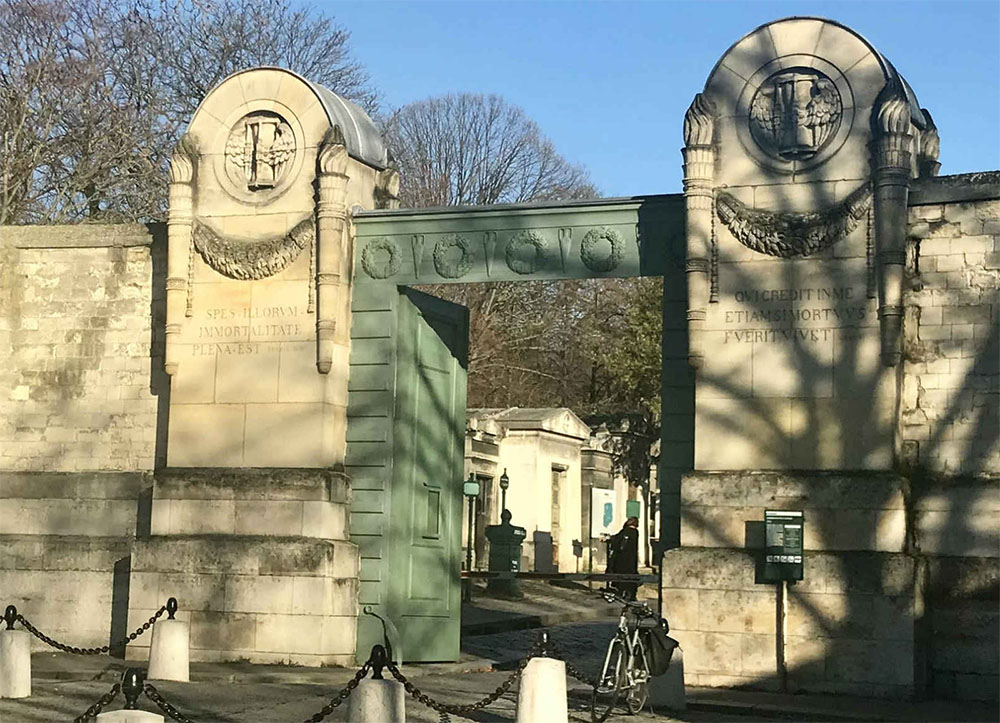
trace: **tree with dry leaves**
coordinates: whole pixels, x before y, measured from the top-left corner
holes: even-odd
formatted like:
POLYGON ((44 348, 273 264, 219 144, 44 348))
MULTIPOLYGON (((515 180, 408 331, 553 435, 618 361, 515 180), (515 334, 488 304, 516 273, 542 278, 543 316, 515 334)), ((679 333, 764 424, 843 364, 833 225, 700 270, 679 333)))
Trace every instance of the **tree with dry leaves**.
POLYGON ((0 0, 0 25, 5 31, 5 52, 0 58, 0 224, 144 220, 161 217, 165 211, 167 168, 170 152, 201 99, 220 81, 237 70, 262 64, 289 68, 375 111, 378 97, 364 69, 351 52, 348 32, 319 10, 294 6, 289 0, 141 0, 126 5, 115 0, 0 0))

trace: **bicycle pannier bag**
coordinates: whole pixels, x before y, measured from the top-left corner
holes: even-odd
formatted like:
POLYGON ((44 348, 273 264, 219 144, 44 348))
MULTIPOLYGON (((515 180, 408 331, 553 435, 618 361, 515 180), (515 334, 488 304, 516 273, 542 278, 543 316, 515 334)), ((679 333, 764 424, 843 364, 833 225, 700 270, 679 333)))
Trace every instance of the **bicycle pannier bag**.
POLYGON ((661 624, 649 630, 645 634, 643 642, 646 652, 650 675, 655 677, 662 675, 668 670, 674 649, 680 645, 677 641, 667 635, 666 621, 661 619, 661 624))

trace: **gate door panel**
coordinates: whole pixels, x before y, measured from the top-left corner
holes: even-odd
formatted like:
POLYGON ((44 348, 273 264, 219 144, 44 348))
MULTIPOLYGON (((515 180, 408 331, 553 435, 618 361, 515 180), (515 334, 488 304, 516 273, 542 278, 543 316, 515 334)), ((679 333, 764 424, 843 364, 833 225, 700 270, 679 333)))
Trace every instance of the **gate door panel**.
MULTIPOLYGON (((353 480, 352 538, 362 549, 360 604, 388 619, 397 631, 404 659, 414 662, 457 660, 459 654, 460 612, 461 494, 463 466, 468 340, 468 311, 463 307, 408 288, 375 284, 355 286, 352 328, 351 395, 349 400, 347 470, 353 480), (365 430, 377 427, 386 432, 368 436, 365 430), (379 311, 378 323, 367 323, 379 311), (377 378, 387 383, 370 384, 377 378)), ((362 614, 358 626, 358 659, 366 659, 372 644, 382 642, 382 627, 376 618, 362 614)))

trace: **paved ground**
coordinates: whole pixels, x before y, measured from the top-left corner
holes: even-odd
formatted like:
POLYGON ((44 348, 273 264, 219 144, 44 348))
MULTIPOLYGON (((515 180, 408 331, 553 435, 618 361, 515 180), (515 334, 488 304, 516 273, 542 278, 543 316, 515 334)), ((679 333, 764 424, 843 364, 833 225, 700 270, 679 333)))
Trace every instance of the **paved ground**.
MULTIPOLYGON (((324 706, 335 689, 333 686, 274 684, 161 683, 156 687, 179 711, 198 723, 289 723, 306 720, 324 706)), ((53 723, 57 721, 71 721, 111 686, 103 682, 36 683, 32 698, 21 701, 0 701, 0 720, 4 723, 53 723)), ((436 699, 450 703, 468 703, 493 690, 509 674, 501 672, 442 676, 422 676, 413 679, 418 687, 436 699)), ((748 721, 744 716, 711 712, 689 711, 678 717, 663 717, 646 712, 639 716, 616 716, 608 719, 616 723, 647 721, 748 721)), ((470 718, 452 716, 449 720, 457 722, 471 720, 486 723, 514 721, 516 712, 516 687, 485 711, 470 718)), ((570 719, 576 723, 590 720, 587 693, 581 686, 571 690, 569 702, 572 709, 570 719)), ((407 702, 407 720, 411 723, 441 723, 440 715, 412 700, 407 702)), ((338 709, 327 721, 346 721, 346 711, 338 709)), ((153 711, 157 710, 150 701, 144 700, 140 707, 153 711)), ((120 708, 119 702, 111 705, 109 709, 120 708)))
MULTIPOLYGON (((468 704, 490 693, 505 680, 540 632, 530 627, 545 624, 551 639, 567 659, 588 674, 595 674, 603 660, 604 649, 614 630, 617 610, 590 593, 536 583, 526 586, 527 598, 520 601, 497 601, 479 596, 464 609, 465 631, 460 662, 441 665, 404 665, 403 671, 422 691, 445 703, 468 704), (506 632, 485 632, 505 628, 506 632)), ((307 668, 234 664, 192 664, 192 684, 155 683, 166 699, 195 723, 291 723, 307 720, 344 686, 355 671, 332 668, 307 668)), ((721 689, 687 689, 689 710, 673 713, 645 711, 638 716, 619 715, 608 719, 616 723, 650 721, 732 721, 802 720, 853 721, 998 721, 997 707, 949 701, 913 703, 811 695, 785 695, 721 689)), ((33 655, 33 697, 23 700, 0 700, 0 723, 50 723, 73 720, 113 686, 125 664, 102 656, 89 658, 56 653, 33 655)), ((471 720, 483 723, 515 721, 517 683, 498 701, 471 718, 444 718, 410 698, 407 703, 407 719, 412 723, 445 723, 471 720)), ((570 680, 569 700, 571 722, 589 721, 589 691, 580 683, 570 680)), ((326 721, 346 721, 346 710, 336 710, 326 721)), ((140 708, 156 711, 151 701, 143 700, 140 708)), ((120 709, 123 700, 119 697, 108 709, 120 709)))

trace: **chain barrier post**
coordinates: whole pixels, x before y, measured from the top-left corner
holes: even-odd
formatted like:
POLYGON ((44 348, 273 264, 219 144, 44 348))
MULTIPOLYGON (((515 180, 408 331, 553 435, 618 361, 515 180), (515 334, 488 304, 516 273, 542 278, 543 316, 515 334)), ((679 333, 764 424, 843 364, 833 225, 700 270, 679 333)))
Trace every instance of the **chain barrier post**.
POLYGON ((188 621, 174 619, 178 604, 176 598, 170 597, 166 603, 167 619, 158 621, 153 627, 149 657, 148 678, 154 680, 189 682, 189 659, 190 629, 188 621))
MULTIPOLYGON (((29 633, 48 645, 62 651, 77 655, 100 655, 109 653, 111 650, 123 648, 143 634, 166 612, 167 607, 163 606, 150 617, 145 623, 122 640, 97 648, 80 648, 62 643, 43 633, 21 614, 16 612, 16 608, 9 606, 4 617, 12 614, 14 618, 29 633)), ((8 628, 12 628, 12 624, 8 622, 8 628)))
POLYGON ((353 723, 405 723, 405 690, 401 683, 383 678, 382 670, 390 665, 386 649, 381 645, 374 645, 369 660, 371 664, 372 674, 371 679, 362 679, 348 702, 348 722, 353 723))
POLYGON ((19 618, 15 605, 7 605, 3 619, 6 625, 0 632, 0 698, 25 698, 31 696, 31 680, 30 635, 27 631, 14 629, 14 622, 19 618))
POLYGON ((539 654, 529 661, 522 672, 518 693, 516 722, 521 723, 532 723, 536 721, 546 721, 546 723, 568 723, 568 709, 566 671, 566 663, 553 657, 552 645, 547 632, 543 630, 535 647, 539 654))
POLYGON ((144 691, 145 674, 140 668, 127 668, 123 674, 121 684, 121 691, 125 699, 125 704, 122 710, 100 713, 96 718, 97 723, 164 723, 165 719, 160 715, 138 709, 138 701, 144 691))

